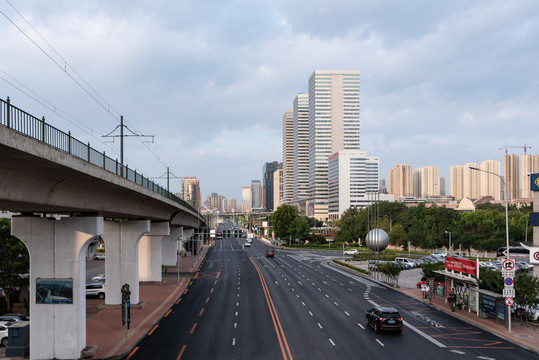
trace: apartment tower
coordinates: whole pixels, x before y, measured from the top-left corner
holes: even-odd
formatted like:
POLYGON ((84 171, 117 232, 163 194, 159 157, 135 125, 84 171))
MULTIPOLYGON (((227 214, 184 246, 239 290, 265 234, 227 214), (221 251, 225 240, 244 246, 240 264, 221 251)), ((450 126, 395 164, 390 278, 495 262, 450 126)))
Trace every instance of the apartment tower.
POLYGON ((200 210, 201 206, 201 197, 199 181, 196 177, 184 177, 182 180, 182 193, 183 199, 197 210, 200 210))
POLYGON ((282 143, 283 165, 283 194, 282 203, 289 203, 293 200, 294 190, 294 173, 293 169, 294 153, 294 121, 293 110, 286 110, 283 115, 282 120, 282 143))
POLYGON ((312 216, 320 220, 328 219, 328 157, 341 150, 360 150, 360 84, 359 71, 315 70, 309 78, 309 194, 312 203, 307 211, 308 216, 312 216))
POLYGON ((307 198, 309 195, 309 101, 308 94, 298 94, 293 101, 293 201, 307 198))
POLYGON ((520 175, 519 156, 515 154, 506 154, 504 158, 504 178, 506 183, 507 189, 507 200, 509 201, 520 198, 520 175))
POLYGON ((402 165, 397 163, 393 168, 389 170, 388 177, 388 188, 389 194, 393 194, 395 201, 399 201, 400 196, 401 197, 413 196, 413 169, 411 165, 407 164, 402 165))

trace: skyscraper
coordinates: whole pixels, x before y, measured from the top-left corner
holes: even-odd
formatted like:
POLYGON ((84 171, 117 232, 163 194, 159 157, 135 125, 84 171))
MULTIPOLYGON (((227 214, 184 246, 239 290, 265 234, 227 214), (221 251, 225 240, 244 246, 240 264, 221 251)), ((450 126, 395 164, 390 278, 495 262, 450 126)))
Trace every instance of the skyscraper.
POLYGON ((294 190, 293 167, 294 145, 294 123, 293 110, 286 110, 283 115, 282 120, 282 139, 283 169, 283 194, 282 203, 288 203, 293 200, 294 190))
POLYGON ((282 183, 282 179, 283 167, 282 163, 279 163, 277 169, 274 174, 274 183, 273 187, 274 193, 273 197, 274 201, 274 209, 277 209, 281 203, 282 199, 283 188, 282 183))
POLYGON ((246 186, 241 188, 242 198, 242 211, 245 212, 251 212, 252 208, 252 203, 251 188, 250 186, 246 186))
POLYGON ((298 94, 293 101, 293 200, 306 199, 309 195, 309 101, 308 94, 298 94))
POLYGON ((263 167, 263 186, 265 206, 264 206, 266 211, 274 211, 274 194, 273 185, 274 173, 277 169, 278 165, 278 161, 272 161, 274 162, 265 163, 263 167))
POLYGON ((507 200, 509 201, 520 198, 520 176, 519 156, 515 154, 506 154, 504 158, 504 178, 506 183, 507 189, 507 200))
POLYGON ((315 70, 309 79, 309 196, 314 203, 308 214, 320 220, 325 220, 328 216, 328 157, 341 150, 360 150, 360 91, 359 71, 315 70))
POLYGON ((262 185, 260 180, 251 180, 251 186, 250 184, 251 194, 251 210, 259 210, 263 209, 263 194, 262 185))

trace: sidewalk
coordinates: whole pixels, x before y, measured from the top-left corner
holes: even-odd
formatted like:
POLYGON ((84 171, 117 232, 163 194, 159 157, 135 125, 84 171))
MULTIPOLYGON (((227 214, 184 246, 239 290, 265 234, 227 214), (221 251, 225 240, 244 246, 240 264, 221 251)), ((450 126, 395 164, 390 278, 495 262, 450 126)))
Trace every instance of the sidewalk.
MULTIPOLYGON (((485 319, 479 316, 474 312, 468 312, 468 310, 456 310, 452 313, 449 306, 443 297, 436 297, 433 301, 431 305, 439 310, 449 314, 471 325, 478 327, 484 331, 489 332, 514 344, 530 350, 539 355, 539 326, 530 323, 527 327, 525 321, 522 325, 519 320, 512 319, 511 328, 511 332, 508 332, 504 325, 503 320, 499 320, 499 324, 496 323, 496 319, 492 318, 485 319)), ((420 289, 397 289, 410 296, 418 299, 422 299, 422 294, 420 289)), ((422 300, 426 302, 427 300, 422 300)))
POLYGON ((183 257, 181 263, 179 282, 178 278, 177 267, 168 267, 168 274, 163 276, 162 284, 141 284, 139 290, 140 301, 145 304, 141 309, 131 308, 131 321, 126 343, 126 331, 122 324, 120 308, 102 310, 86 321, 86 340, 87 346, 97 346, 97 352, 93 358, 97 359, 114 358, 123 358, 129 354, 139 342, 155 325, 184 292, 193 277, 204 261, 208 250, 206 245, 193 260, 189 257, 183 257))

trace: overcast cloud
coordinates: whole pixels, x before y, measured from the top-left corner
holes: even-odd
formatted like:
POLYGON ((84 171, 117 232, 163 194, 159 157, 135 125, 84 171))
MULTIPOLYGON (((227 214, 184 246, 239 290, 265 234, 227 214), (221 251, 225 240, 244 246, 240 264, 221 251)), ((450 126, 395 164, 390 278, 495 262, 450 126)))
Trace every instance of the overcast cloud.
MULTIPOLYGON (((0 64, 0 99, 9 96, 14 105, 52 124, 111 156, 119 157, 119 142, 103 143, 123 114, 129 128, 137 133, 156 136, 154 143, 147 144, 134 137, 126 139, 125 157, 129 165, 150 178, 164 175, 167 165, 175 176, 198 176, 203 196, 213 191, 241 201, 241 187, 262 176, 263 163, 282 160, 281 124, 283 111, 292 108, 293 98, 300 92, 306 93, 308 78, 315 69, 348 69, 361 71, 361 149, 381 159, 381 178, 387 178, 388 170, 397 163, 409 163, 415 168, 430 165, 440 167, 440 174, 448 178, 450 166, 491 159, 503 162, 503 146, 532 146, 528 154, 539 154, 538 130, 539 118, 539 1, 356 1, 349 0, 171 1, 44 1, 0 0, 0 30, 2 37, 0 64), (99 105, 66 74, 76 77, 75 70, 103 97, 99 105), (29 97, 30 89, 50 104, 46 107, 29 97), (32 26, 57 50, 57 54, 32 30, 32 26), (46 53, 41 50, 26 37, 30 36, 46 53), (14 8, 32 25, 28 25, 14 8)), ((180 191, 180 180, 172 180, 171 191, 180 191)), ((510 149, 521 156, 524 149, 510 149)), ((156 179, 164 187, 166 180, 156 179)))

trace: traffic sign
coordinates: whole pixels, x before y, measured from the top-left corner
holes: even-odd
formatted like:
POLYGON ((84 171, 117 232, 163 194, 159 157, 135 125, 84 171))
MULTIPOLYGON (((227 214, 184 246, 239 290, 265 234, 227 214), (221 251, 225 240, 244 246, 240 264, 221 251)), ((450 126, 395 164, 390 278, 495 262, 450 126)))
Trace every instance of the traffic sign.
POLYGON ((507 298, 508 297, 514 298, 515 296, 515 289, 511 287, 504 287, 503 292, 503 297, 507 298))
POLYGON ((502 269, 507 270, 514 270, 515 268, 515 261, 512 259, 506 259, 502 261, 502 269))
POLYGON ((505 270, 501 269, 502 277, 506 278, 509 277, 514 278, 515 276, 515 270, 505 270))
POLYGON ((507 297, 505 300, 505 304, 508 306, 513 306, 514 304, 514 299, 511 297, 507 297))
POLYGON ((505 287, 513 287, 514 283, 514 281, 512 277, 506 277, 504 280, 505 287))

